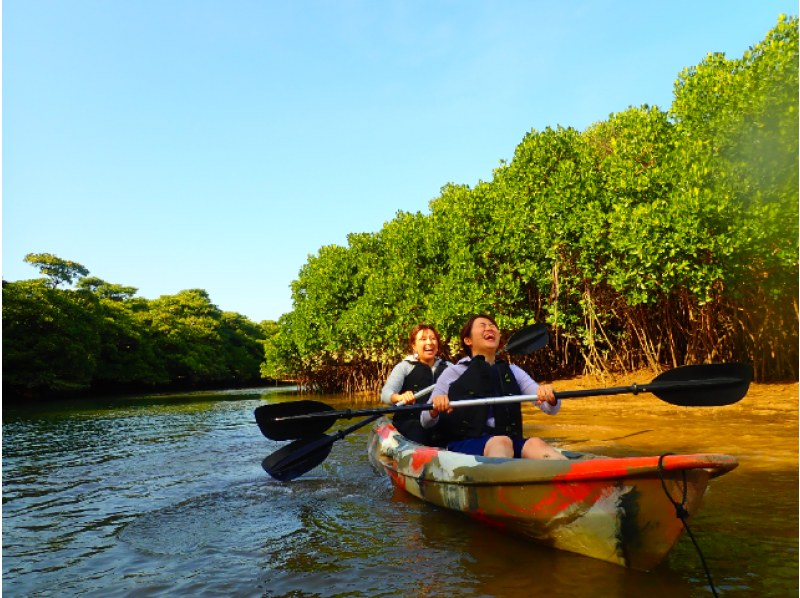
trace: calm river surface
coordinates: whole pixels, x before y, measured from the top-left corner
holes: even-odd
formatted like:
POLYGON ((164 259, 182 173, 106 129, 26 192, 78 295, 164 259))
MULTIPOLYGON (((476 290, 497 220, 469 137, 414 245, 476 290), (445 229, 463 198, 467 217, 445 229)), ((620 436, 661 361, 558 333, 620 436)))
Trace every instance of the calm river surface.
MULTIPOLYGON (((700 597, 711 596, 698 555, 688 537, 682 538, 667 560, 652 573, 640 573, 579 556, 535 547, 394 491, 387 479, 374 472, 366 459, 366 427, 337 442, 324 465, 286 485, 269 478, 260 467, 260 460, 284 444, 264 439, 254 422, 253 409, 265 401, 296 400, 296 394, 261 389, 66 402, 30 408, 4 406, 2 435, 3 495, 3 596, 397 596, 700 597)), ((739 457, 740 468, 712 482, 702 510, 690 523, 722 597, 798 595, 798 536, 797 395, 786 399, 755 396, 729 408, 681 409, 640 397, 570 401, 554 419, 525 410, 527 430, 571 449, 623 455, 671 452, 723 452, 739 457)), ((313 397, 343 409, 355 402, 341 396, 313 397)), ((357 405, 377 405, 362 398, 357 405)))

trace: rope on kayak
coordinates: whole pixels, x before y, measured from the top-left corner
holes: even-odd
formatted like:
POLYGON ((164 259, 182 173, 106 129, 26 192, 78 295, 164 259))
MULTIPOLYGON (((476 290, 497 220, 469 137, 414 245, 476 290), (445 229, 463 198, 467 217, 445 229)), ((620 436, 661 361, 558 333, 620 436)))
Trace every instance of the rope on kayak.
POLYGON ((692 541, 699 556, 711 590, 715 598, 718 597, 711 574, 701 550, 687 522, 689 514, 685 506, 688 488, 685 469, 681 470, 683 481, 683 485, 681 502, 677 502, 672 496, 667 488, 664 476, 663 462, 664 458, 675 453, 665 453, 659 456, 658 467, 659 477, 663 488, 666 495, 675 508, 676 512, 676 516, 680 519, 685 529, 692 541))

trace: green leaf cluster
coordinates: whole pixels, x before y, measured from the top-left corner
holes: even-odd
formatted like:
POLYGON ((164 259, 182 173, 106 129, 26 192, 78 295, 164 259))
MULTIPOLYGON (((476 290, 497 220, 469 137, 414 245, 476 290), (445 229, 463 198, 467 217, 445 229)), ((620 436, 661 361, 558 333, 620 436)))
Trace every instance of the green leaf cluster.
POLYGON ((135 297, 137 288, 108 283, 88 275, 88 270, 81 265, 47 254, 39 254, 31 263, 39 264, 45 278, 3 283, 3 396, 42 396, 87 389, 144 390, 170 386, 240 385, 259 382, 266 330, 239 314, 221 311, 203 290, 192 289, 151 300, 135 297), (57 284, 72 283, 79 276, 74 289, 60 289, 57 284))
POLYGON ((715 54, 679 74, 669 111, 650 106, 631 107, 581 131, 560 127, 530 131, 516 148, 512 160, 495 169, 492 180, 470 187, 448 183, 430 203, 430 214, 400 212, 377 233, 350 234, 347 246, 325 246, 309 259, 292 285, 293 310, 281 318, 265 345, 264 373, 275 376, 293 374, 312 387, 351 390, 373 388, 383 380, 379 375, 404 353, 404 334, 417 321, 431 322, 457 346, 457 330, 468 314, 491 312, 508 331, 534 321, 548 322, 553 332, 548 368, 550 374, 634 369, 737 359, 754 363, 758 379, 797 378, 798 244, 798 18, 780 17, 775 28, 739 60, 715 54))

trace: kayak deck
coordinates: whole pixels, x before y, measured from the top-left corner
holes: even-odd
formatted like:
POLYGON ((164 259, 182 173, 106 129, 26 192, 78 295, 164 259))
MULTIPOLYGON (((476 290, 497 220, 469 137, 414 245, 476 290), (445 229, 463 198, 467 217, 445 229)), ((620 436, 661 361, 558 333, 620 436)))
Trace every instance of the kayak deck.
POLYGON ((402 436, 389 421, 380 420, 370 432, 368 451, 372 466, 388 475, 396 486, 419 498, 438 506, 462 512, 483 523, 521 535, 535 542, 640 570, 650 570, 663 559, 682 534, 684 527, 665 491, 680 503, 685 489, 686 497, 683 507, 690 516, 699 510, 709 480, 734 469, 738 464, 735 458, 727 455, 705 454, 611 458, 585 453, 562 451, 568 460, 509 459, 478 457, 417 444, 402 436))

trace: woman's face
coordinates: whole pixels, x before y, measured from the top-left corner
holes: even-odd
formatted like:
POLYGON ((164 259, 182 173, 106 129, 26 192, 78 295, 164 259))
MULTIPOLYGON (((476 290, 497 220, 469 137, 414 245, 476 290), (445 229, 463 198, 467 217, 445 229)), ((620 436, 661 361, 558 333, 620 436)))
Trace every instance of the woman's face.
POLYGON ((498 327, 490 320, 486 318, 480 317, 474 321, 471 329, 470 336, 465 338, 464 341, 471 349, 473 355, 481 355, 488 356, 493 355, 497 352, 500 342, 500 333, 498 327))
POLYGON ((416 335, 413 348, 419 360, 430 365, 434 363, 439 348, 437 339, 435 333, 429 329, 422 329, 416 335))

